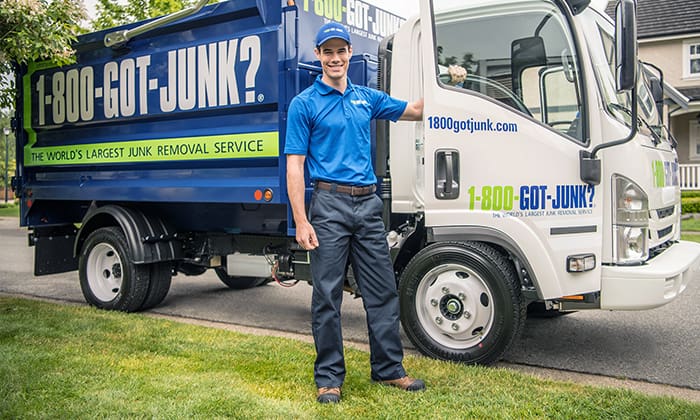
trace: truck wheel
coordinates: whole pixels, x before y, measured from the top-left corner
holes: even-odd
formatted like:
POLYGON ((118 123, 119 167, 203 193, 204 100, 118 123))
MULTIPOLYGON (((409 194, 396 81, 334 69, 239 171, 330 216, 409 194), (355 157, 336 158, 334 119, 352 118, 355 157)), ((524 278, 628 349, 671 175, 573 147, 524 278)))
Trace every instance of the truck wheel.
POLYGON ((526 318, 526 306, 523 301, 518 278, 514 269, 507 257, 488 245, 475 242, 451 242, 430 245, 414 256, 401 275, 399 286, 402 325, 412 343, 423 353, 433 358, 477 364, 487 364, 497 361, 520 334, 526 318))
POLYGON ((238 276, 232 276, 228 275, 225 268, 221 267, 216 267, 215 271, 220 280, 231 289, 243 290, 263 285, 270 281, 270 278, 260 277, 238 276))
POLYGON ((148 292, 144 302, 141 306, 140 310, 146 310, 154 307, 160 304, 166 296, 171 285, 172 273, 171 264, 166 262, 149 264, 149 273, 150 279, 148 292))
POLYGON ((127 243, 123 232, 118 227, 105 227, 96 230, 89 235, 81 251, 79 262, 79 275, 81 288, 84 296, 88 303, 102 309, 132 312, 140 309, 146 298, 149 288, 149 267, 145 265, 137 265, 132 263, 129 258, 127 243))

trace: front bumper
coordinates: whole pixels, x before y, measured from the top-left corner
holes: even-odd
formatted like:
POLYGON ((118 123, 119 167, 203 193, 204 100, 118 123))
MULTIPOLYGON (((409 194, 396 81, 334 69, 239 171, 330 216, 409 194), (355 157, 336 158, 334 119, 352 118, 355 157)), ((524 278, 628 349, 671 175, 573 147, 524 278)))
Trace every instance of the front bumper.
POLYGON ((669 303, 681 294, 685 289, 690 281, 697 276, 700 269, 700 243, 680 241, 643 265, 637 266, 602 266, 602 274, 600 298, 601 309, 614 310, 639 310, 655 308, 669 303))

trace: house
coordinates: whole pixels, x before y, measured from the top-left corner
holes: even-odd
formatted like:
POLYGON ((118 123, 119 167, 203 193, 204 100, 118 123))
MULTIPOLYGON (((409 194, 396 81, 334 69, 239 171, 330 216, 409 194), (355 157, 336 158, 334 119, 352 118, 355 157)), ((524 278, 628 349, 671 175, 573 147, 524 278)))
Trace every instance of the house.
MULTIPOLYGON (((664 121, 670 127, 671 132, 678 142, 677 152, 681 169, 681 189, 700 189, 700 0, 637 0, 637 13, 639 56, 642 61, 651 63, 662 69, 664 78, 666 102, 664 121)), ((609 15, 614 16, 615 1, 610 1, 607 10, 609 15)))

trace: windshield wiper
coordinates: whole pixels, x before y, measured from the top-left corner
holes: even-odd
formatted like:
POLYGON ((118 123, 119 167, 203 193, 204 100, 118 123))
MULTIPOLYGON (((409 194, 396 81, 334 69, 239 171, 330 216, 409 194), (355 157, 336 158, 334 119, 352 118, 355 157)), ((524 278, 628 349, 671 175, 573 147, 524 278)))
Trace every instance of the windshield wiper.
POLYGON ((631 117, 632 115, 632 111, 627 107, 623 105, 616 103, 612 103, 612 102, 607 105, 611 108, 622 111, 631 117))
MULTIPOLYGON (((651 132, 653 137, 652 142, 654 146, 658 146, 662 141, 661 137, 652 126, 648 125, 650 124, 642 118, 638 117, 637 120, 637 124, 641 123, 651 132)), ((622 105, 615 103, 609 103, 608 105, 612 108, 619 110, 624 112, 632 118, 632 113, 630 109, 622 105)))
POLYGON ((677 141, 670 131, 666 125, 662 124, 659 125, 654 127, 661 127, 665 131, 670 143, 672 148, 676 149, 678 143, 677 141))

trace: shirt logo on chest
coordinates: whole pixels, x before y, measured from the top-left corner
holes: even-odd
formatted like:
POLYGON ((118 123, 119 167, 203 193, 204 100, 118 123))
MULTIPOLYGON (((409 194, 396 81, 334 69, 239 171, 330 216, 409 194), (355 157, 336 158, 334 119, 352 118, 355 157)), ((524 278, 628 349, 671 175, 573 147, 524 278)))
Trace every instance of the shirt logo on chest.
POLYGON ((356 106, 360 105, 365 106, 369 105, 367 101, 362 99, 358 99, 356 100, 351 100, 351 103, 356 106))

